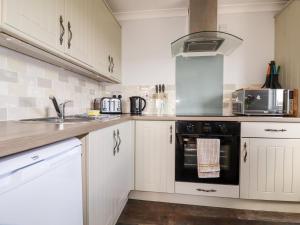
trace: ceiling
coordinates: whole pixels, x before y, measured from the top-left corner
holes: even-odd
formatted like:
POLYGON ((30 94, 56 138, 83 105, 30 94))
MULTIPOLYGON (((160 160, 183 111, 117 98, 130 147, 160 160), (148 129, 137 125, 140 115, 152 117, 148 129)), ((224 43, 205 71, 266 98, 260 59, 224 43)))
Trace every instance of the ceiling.
MULTIPOLYGON (((187 8, 188 6, 188 0, 106 0, 106 1, 114 13, 115 12, 127 12, 134 11, 155 10, 171 9, 178 8, 187 8)), ((255 4, 281 2, 285 2, 289 0, 219 0, 219 4, 222 5, 248 4, 255 4)))

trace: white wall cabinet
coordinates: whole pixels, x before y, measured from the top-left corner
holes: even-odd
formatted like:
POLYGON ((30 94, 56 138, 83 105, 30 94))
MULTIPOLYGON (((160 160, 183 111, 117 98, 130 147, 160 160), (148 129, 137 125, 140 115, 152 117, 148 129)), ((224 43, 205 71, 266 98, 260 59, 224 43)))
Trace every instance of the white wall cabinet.
POLYGON ((175 122, 171 121, 136 121, 136 134, 135 165, 135 190, 142 191, 163 192, 174 193, 175 177, 175 122))
MULTIPOLYGON (((121 82, 121 27, 105 4, 102 0, 25 0, 1 0, 1 14, 2 18, 1 27, 1 31, 37 47, 41 49, 58 57, 60 60, 58 65, 61 66, 61 59, 65 60, 69 63, 73 63, 87 70, 95 73, 107 78, 112 81, 121 82)), ((38 56, 31 51, 21 48, 16 48, 20 51, 38 58, 38 56)), ((15 49, 11 44, 6 46, 15 49)), ((12 43, 18 45, 18 41, 12 43)))
MULTIPOLYGON (((300 174, 297 172, 300 171, 300 139, 284 138, 266 138, 271 135, 268 133, 275 133, 274 136, 276 136, 280 133, 289 133, 289 128, 293 128, 296 124, 271 124, 273 129, 268 129, 268 123, 257 123, 258 127, 265 126, 266 134, 259 137, 253 133, 257 137, 243 137, 241 143, 241 159, 240 188, 240 197, 246 199, 272 200, 283 201, 300 201, 300 174), (281 131, 284 126, 286 131, 281 131)), ((242 129, 247 129, 247 124, 242 126, 242 129)), ((253 127, 253 124, 249 123, 249 127, 253 127)), ((241 132, 245 134, 246 133, 251 134, 251 132, 241 132)))
POLYGON ((126 203, 129 191, 133 189, 133 167, 134 163, 133 148, 133 122, 128 122, 89 133, 88 171, 88 211, 89 225, 114 225, 126 203))
POLYGON ((121 81, 121 28, 119 24, 112 15, 106 5, 103 1, 95 0, 91 0, 93 3, 94 16, 93 23, 95 23, 94 27, 96 27, 93 34, 93 38, 94 48, 92 49, 93 59, 93 64, 95 68, 100 71, 108 77, 121 81))
POLYGON ((50 48, 54 48, 61 51, 64 51, 64 47, 63 42, 60 42, 60 36, 62 29, 60 25, 60 18, 64 24, 65 20, 64 16, 65 6, 64 1, 58 0, 17 0, 2 0, 2 19, 3 17, 2 25, 6 26, 10 30, 33 39, 39 44, 42 43, 50 48))
POLYGON ((91 39, 91 33, 90 22, 91 12, 89 6, 91 0, 65 0, 65 17, 66 21, 65 25, 66 32, 65 39, 66 37, 65 46, 65 52, 72 57, 85 63, 91 65, 91 60, 90 62, 89 54, 90 48, 89 43, 91 39))

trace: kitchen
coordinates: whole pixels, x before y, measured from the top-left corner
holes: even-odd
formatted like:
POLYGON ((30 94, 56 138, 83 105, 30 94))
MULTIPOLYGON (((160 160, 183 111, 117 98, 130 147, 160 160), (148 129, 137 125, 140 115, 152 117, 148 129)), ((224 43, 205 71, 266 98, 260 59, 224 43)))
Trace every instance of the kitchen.
MULTIPOLYGON (((0 176, 0 224, 61 224, 122 225, 145 224, 300 224, 300 177, 296 172, 299 168, 300 153, 299 132, 300 122, 297 111, 297 91, 299 87, 298 46, 299 33, 297 29, 300 5, 298 0, 290 1, 223 0, 215 1, 196 0, 184 1, 88 0, 25 1, 1 0, 0 57, 0 176), (233 42, 227 52, 221 47, 214 51, 192 51, 202 45, 186 34, 207 30, 212 31, 214 41, 220 37, 233 42), (284 89, 261 89, 267 79, 269 88, 272 84, 279 70, 279 82, 284 89), (207 162, 201 155, 200 149, 209 149, 216 154, 207 162), (211 164, 208 172, 198 171, 206 163, 211 164), (247 101, 252 101, 252 108, 247 106, 247 101)), ((204 151, 204 155, 212 156, 209 152, 204 151)))

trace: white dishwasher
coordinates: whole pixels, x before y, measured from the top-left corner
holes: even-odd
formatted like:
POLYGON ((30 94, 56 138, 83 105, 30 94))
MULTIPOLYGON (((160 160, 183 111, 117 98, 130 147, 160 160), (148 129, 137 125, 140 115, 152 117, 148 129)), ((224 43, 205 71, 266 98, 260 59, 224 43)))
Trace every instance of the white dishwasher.
POLYGON ((74 138, 56 143, 11 156, 5 157, 0 159, 0 225, 83 225, 82 192, 81 152, 81 142, 77 139, 74 138))

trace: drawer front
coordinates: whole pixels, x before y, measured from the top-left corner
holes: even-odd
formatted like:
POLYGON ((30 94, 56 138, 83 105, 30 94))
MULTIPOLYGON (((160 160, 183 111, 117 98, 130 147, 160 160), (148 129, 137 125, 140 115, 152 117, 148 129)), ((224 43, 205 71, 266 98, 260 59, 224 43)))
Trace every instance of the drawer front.
POLYGON ((300 127, 300 123, 278 123, 258 122, 246 122, 241 124, 241 136, 244 137, 250 137, 276 138, 300 138, 300 133, 299 131, 300 127))
POLYGON ((198 183, 197 183, 176 182, 175 183, 175 193, 182 194, 196 195, 205 196, 218 197, 239 198, 239 186, 229 185, 208 184, 198 183))

